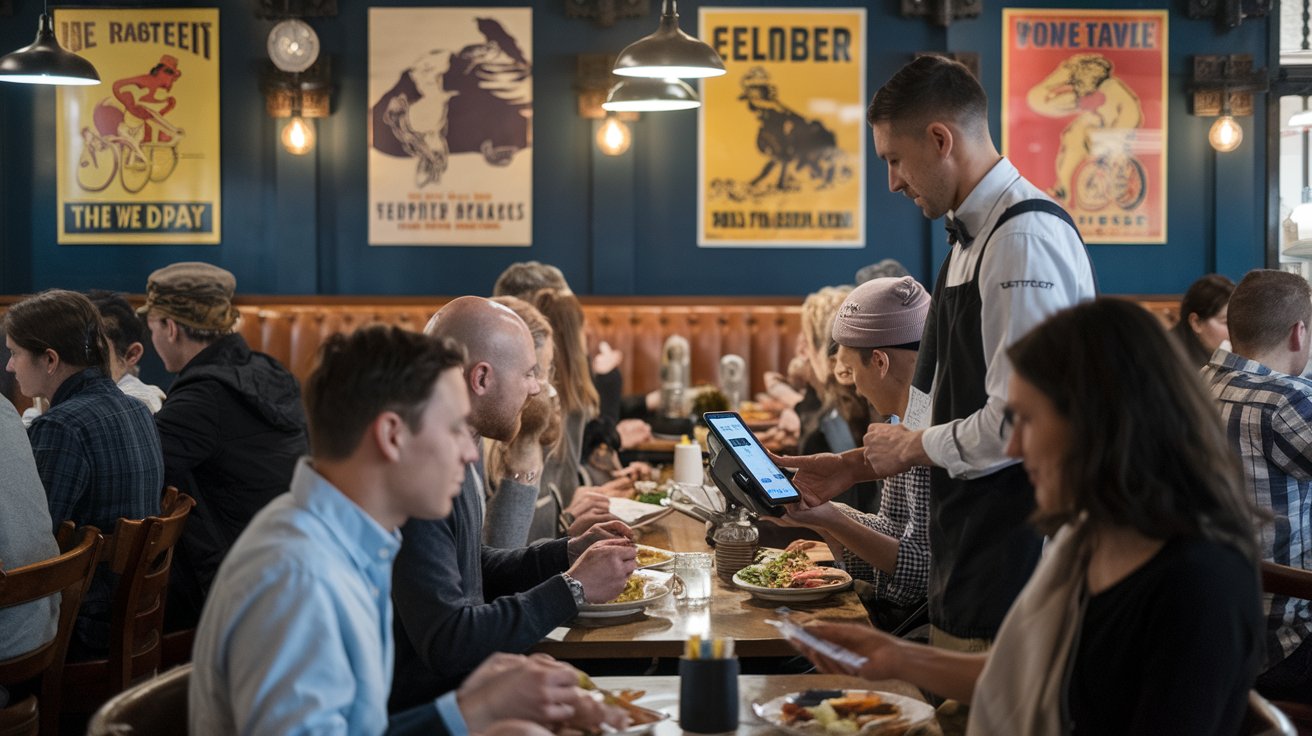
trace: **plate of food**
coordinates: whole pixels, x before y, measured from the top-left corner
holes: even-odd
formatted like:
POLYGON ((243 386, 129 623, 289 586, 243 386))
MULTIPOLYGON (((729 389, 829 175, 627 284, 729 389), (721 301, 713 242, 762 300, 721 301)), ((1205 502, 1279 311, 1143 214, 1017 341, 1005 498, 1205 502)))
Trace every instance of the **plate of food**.
POLYGON ((675 553, 662 549, 641 544, 637 544, 637 565, 639 569, 650 569, 659 570, 668 568, 674 563, 675 553))
POLYGON ((768 723, 797 736, 846 736, 854 734, 865 736, 889 736, 906 733, 913 727, 932 720, 936 714, 933 707, 924 702, 893 693, 864 690, 812 690, 778 697, 762 703, 753 703, 753 710, 757 716, 768 723))
POLYGON ((671 591, 671 574, 647 570, 638 570, 631 574, 623 591, 616 598, 604 603, 585 603, 579 607, 578 618, 601 618, 623 616, 639 612, 649 605, 665 598, 671 591))
POLYGON ((648 733, 660 723, 671 718, 671 714, 661 707, 660 699, 647 696, 646 691, 631 689, 608 690, 597 686, 587 674, 580 671, 578 684, 600 702, 623 710, 629 718, 628 728, 620 729, 603 725, 602 733, 612 736, 637 736, 648 733))
POLYGON ((799 550, 770 557, 741 569, 733 577, 734 584, 759 599, 768 601, 799 602, 817 601, 851 586, 853 578, 846 572, 836 568, 817 566, 803 550, 799 550))

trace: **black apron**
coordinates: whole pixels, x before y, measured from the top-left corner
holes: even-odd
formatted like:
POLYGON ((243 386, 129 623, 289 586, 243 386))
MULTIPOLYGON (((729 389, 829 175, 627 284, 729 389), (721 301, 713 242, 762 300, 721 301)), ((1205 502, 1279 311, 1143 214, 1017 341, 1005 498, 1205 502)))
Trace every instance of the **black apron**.
MULTIPOLYGON (((968 480, 952 478, 944 468, 932 467, 930 485, 930 527, 931 565, 928 588, 930 623, 956 638, 993 639, 1009 607, 1025 585, 1039 560, 1043 538, 1027 522, 1035 507, 1034 492, 1023 466, 1018 463, 985 476, 968 480)), ((980 251, 971 281, 955 286, 946 286, 950 252, 940 271, 926 325, 913 384, 928 394, 937 368, 940 376, 933 396, 932 425, 937 425, 969 416, 984 407, 988 397, 984 382, 987 370, 982 340, 982 304, 979 285, 980 268, 989 239, 1008 219, 1027 212, 1048 212, 1076 227, 1069 215, 1052 201, 1037 199, 1023 201, 1005 210, 979 245, 980 251)))

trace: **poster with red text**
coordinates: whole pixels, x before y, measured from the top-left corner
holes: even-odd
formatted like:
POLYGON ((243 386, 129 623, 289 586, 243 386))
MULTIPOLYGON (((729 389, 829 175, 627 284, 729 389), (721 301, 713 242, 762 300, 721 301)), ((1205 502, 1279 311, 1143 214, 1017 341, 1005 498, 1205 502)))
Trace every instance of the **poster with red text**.
POLYGON ((1168 11, 1003 9, 1003 152, 1024 176, 1070 211, 1087 243, 1164 243, 1166 239, 1166 200, 1168 11))

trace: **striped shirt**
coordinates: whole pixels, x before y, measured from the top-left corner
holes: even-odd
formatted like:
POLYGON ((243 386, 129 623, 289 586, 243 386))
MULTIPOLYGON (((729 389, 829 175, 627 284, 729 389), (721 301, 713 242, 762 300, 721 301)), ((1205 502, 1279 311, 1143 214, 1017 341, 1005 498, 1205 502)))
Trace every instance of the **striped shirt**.
POLYGON ((838 503, 839 510, 862 525, 899 541, 896 563, 892 576, 874 567, 848 550, 844 551, 842 565, 854 578, 873 582, 880 599, 902 607, 920 603, 926 598, 930 561, 928 532, 929 470, 928 466, 918 466, 886 479, 883 486, 879 511, 873 514, 861 512, 838 503))
MULTIPOLYGON (((1219 348, 1201 374, 1219 405, 1230 443, 1239 451, 1247 486, 1258 505, 1273 514, 1275 523, 1262 527, 1260 535, 1263 558, 1283 565, 1312 570, 1312 520, 1309 515, 1312 487, 1312 380, 1276 372, 1263 365, 1219 348)), ((1312 631, 1312 611, 1307 600, 1265 594, 1264 600, 1268 621, 1266 669, 1290 655, 1312 631)))

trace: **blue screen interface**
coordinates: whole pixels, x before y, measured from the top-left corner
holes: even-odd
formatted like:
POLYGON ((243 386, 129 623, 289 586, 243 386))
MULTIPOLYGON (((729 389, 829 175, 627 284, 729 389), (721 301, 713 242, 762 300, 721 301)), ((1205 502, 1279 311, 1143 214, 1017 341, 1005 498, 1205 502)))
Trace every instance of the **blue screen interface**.
POLYGON ((799 495, 785 475, 771 460, 750 431, 736 416, 718 416, 707 419, 746 470, 753 476, 772 499, 791 499, 799 495))

